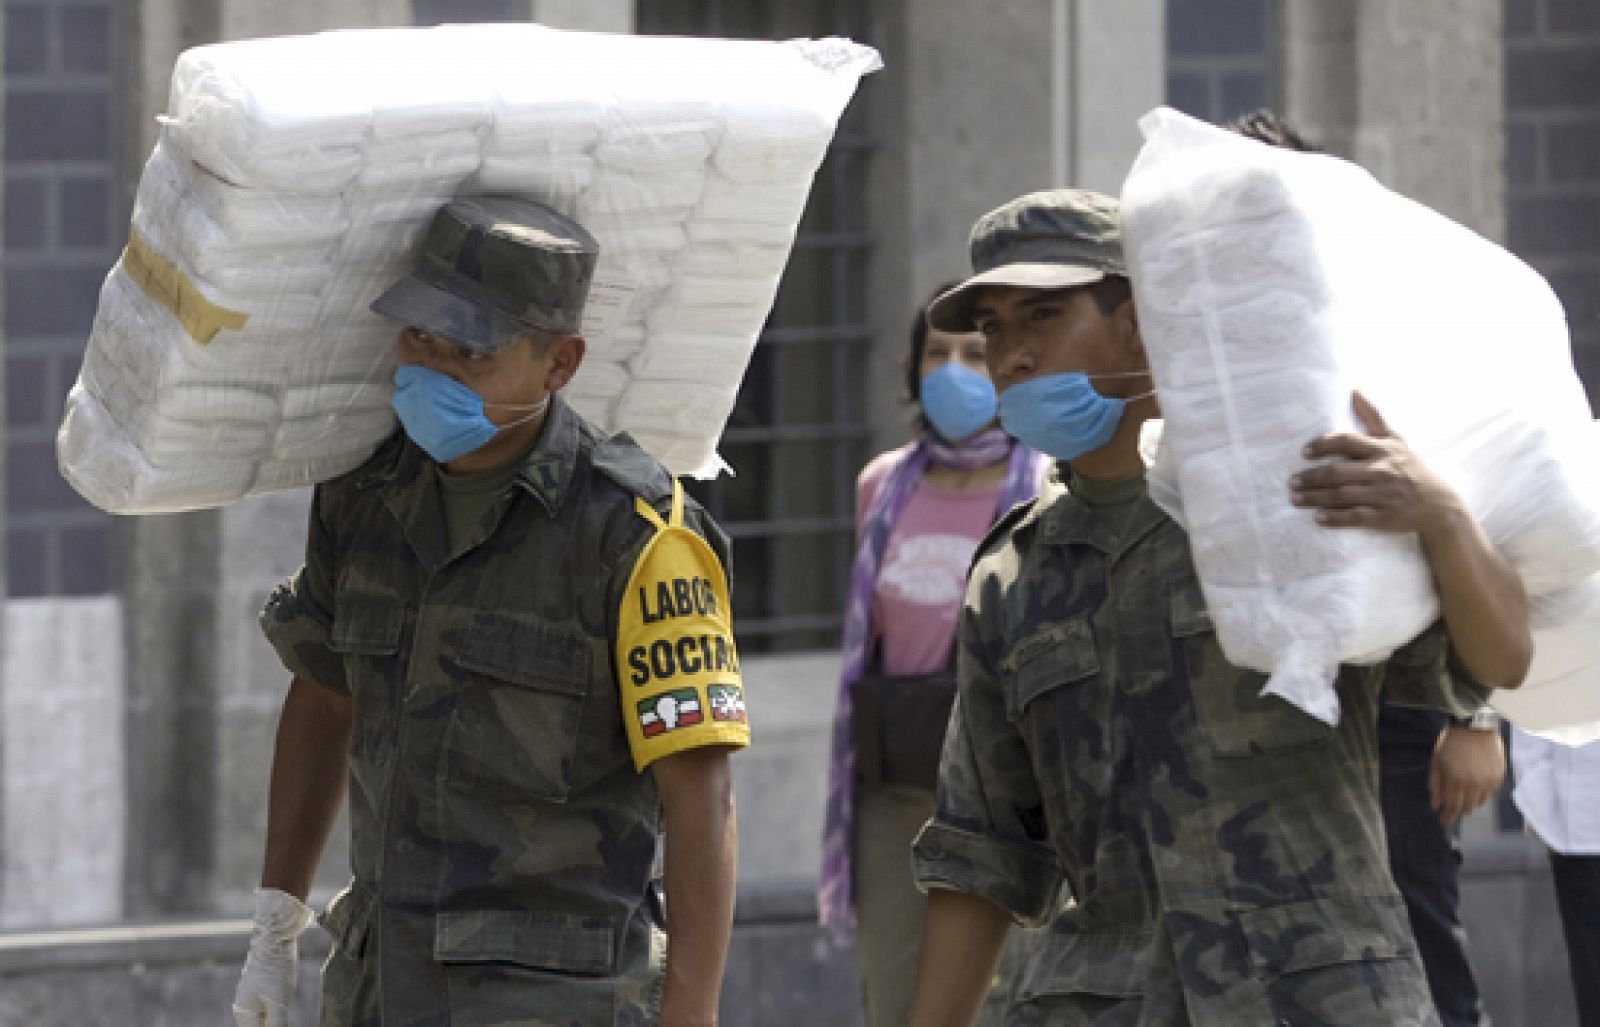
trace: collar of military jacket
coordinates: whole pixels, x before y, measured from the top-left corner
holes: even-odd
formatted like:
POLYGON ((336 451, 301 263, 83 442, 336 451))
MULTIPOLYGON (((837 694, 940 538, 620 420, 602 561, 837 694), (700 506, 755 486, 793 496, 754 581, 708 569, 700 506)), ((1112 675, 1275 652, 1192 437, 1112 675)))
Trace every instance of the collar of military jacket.
MULTIPOLYGON (((569 486, 579 452, 579 424, 577 415, 558 394, 552 394, 548 411, 537 442, 513 482, 532 494, 552 517, 556 514, 569 486)), ((391 456, 357 481, 357 488, 365 490, 380 485, 407 485, 419 480, 426 457, 418 446, 398 431, 399 443, 391 456)))
POLYGON ((1116 555, 1130 548, 1152 530, 1170 518, 1146 495, 1140 498, 1120 539, 1092 508, 1063 485, 1052 483, 1060 490, 1040 516, 1039 534, 1043 543, 1058 545, 1089 545, 1109 555, 1116 555))
POLYGON ((546 419, 535 447, 529 454, 515 482, 539 499, 549 516, 555 516, 567 491, 579 453, 579 423, 577 415, 558 393, 552 393, 546 419))

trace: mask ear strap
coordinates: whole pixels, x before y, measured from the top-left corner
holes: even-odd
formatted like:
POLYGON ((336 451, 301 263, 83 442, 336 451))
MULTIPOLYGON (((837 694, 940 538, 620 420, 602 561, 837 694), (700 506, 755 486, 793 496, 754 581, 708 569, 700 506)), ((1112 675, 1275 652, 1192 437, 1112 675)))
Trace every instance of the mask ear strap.
POLYGON ((544 399, 537 403, 531 404, 491 403, 486 402, 482 405, 487 409, 508 409, 530 411, 532 416, 536 416, 549 405, 551 394, 547 394, 544 399))
POLYGON ((540 403, 528 405, 520 404, 484 404, 485 409, 494 408, 503 409, 507 407, 529 411, 505 425, 497 426, 497 430, 501 431, 527 423, 542 415, 548 407, 549 397, 540 403))

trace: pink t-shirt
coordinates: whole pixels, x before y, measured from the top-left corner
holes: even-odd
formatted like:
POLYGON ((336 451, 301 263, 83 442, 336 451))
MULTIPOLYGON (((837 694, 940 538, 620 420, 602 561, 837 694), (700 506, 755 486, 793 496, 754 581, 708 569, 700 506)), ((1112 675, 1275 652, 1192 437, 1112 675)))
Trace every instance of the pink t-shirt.
MULTIPOLYGON (((884 673, 893 676, 919 675, 944 668, 949 659, 969 566, 977 546, 995 518, 999 485, 979 491, 955 491, 928 483, 926 478, 919 481, 888 537, 873 596, 872 623, 884 673)), ((861 471, 857 485, 857 525, 859 537, 861 523, 890 467, 905 449, 879 455, 861 471)))

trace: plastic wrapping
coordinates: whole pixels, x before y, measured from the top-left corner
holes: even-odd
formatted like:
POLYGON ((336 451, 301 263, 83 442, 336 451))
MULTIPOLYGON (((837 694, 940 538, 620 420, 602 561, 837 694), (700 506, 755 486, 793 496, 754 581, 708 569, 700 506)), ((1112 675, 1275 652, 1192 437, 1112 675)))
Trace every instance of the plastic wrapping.
MULTIPOLYGON (((1160 108, 1140 121, 1147 140, 1123 188, 1122 207, 1127 259, 1165 424, 1151 472, 1151 493, 1190 531, 1196 564, 1223 650, 1233 662, 1270 674, 1267 690, 1332 723, 1339 714, 1332 682, 1339 663, 1379 661, 1438 617, 1437 595, 1415 537, 1321 526, 1289 500, 1288 478, 1304 467, 1303 444, 1327 432, 1356 430, 1350 395, 1359 388, 1420 457, 1455 488, 1535 597, 1537 649, 1534 671, 1507 708, 1519 722, 1545 688, 1573 678, 1574 661, 1597 660, 1596 622, 1577 599, 1600 585, 1600 474, 1591 411, 1573 368, 1564 311, 1544 280, 1521 260, 1437 213, 1385 189, 1360 168, 1336 158, 1274 149, 1160 108)), ((1581 718, 1571 705, 1554 720, 1581 718)))
POLYGON ((1529 598, 1534 640, 1534 661, 1524 686, 1512 691, 1500 690, 1492 693, 1491 704, 1505 717, 1527 732, 1567 745, 1582 745, 1600 738, 1600 574, 1571 587, 1529 598))
POLYGON ((722 468, 716 445, 785 265, 816 169, 860 77, 880 66, 875 51, 844 40, 738 41, 577 33, 518 24, 349 31, 218 44, 185 51, 174 68, 162 135, 139 183, 127 252, 107 277, 81 371, 57 438, 63 475, 93 504, 117 513, 168 512, 223 504, 244 495, 319 481, 356 467, 395 426, 388 407, 396 326, 368 312, 369 302, 410 268, 416 246, 436 209, 455 195, 500 193, 539 199, 583 222, 602 246, 586 316, 587 360, 564 394, 606 431, 626 430, 675 472, 708 477, 722 468))

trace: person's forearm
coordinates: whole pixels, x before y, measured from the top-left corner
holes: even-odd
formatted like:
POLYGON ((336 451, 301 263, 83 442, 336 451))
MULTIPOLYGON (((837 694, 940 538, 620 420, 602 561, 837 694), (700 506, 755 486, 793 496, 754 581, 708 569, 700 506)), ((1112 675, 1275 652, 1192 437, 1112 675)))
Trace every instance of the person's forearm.
POLYGON ((1352 407, 1362 431, 1330 434, 1311 441, 1302 452, 1307 461, 1327 461, 1294 474, 1290 480, 1292 503, 1314 510, 1317 523, 1336 528, 1357 528, 1416 534, 1429 564, 1457 664, 1481 686, 1515 689, 1526 675, 1533 649, 1526 598, 1520 579, 1479 526, 1462 498, 1445 480, 1424 465, 1391 428, 1368 399, 1358 392, 1352 395, 1352 407))
POLYGON ((1467 510, 1459 506, 1419 535, 1434 578, 1453 652, 1462 669, 1479 684, 1497 688, 1515 688, 1522 683, 1531 661, 1532 646, 1527 599, 1520 578, 1493 545, 1467 510))
POLYGON ((685 1027, 716 1024, 719 995, 733 919, 737 852, 737 837, 732 788, 725 750, 698 750, 667 758, 676 774, 657 774, 663 795, 665 846, 664 860, 668 938, 666 976, 660 1027, 685 1027))
POLYGON ((276 738, 270 785, 266 850, 261 886, 282 890, 304 900, 347 788, 347 757, 351 728, 350 701, 297 676, 290 684, 276 738))
POLYGON ((971 1027, 989 989, 1010 923, 1009 913, 983 898, 945 889, 930 889, 918 963, 916 988, 910 1020, 911 1027, 971 1027))

